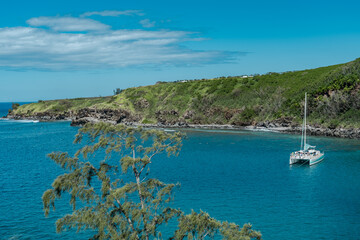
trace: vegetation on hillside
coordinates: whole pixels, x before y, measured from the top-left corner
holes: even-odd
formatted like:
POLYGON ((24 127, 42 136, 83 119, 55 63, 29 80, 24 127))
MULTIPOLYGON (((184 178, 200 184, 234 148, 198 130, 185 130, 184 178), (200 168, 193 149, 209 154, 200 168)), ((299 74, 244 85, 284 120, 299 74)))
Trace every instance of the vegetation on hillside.
POLYGON ((360 127, 360 59, 348 63, 308 70, 279 73, 271 73, 249 77, 222 77, 214 79, 206 79, 189 81, 167 82, 160 82, 156 85, 132 88, 127 89, 114 96, 99 98, 71 99, 51 101, 44 101, 18 107, 13 113, 30 115, 39 112, 49 112, 74 111, 87 107, 101 109, 107 108, 112 109, 124 109, 141 116, 141 123, 156 123, 160 121, 171 123, 179 121, 196 124, 223 124, 246 125, 267 120, 270 121, 281 118, 288 118, 295 123, 301 123, 304 93, 308 92, 309 102, 309 117, 310 123, 327 127, 360 127))

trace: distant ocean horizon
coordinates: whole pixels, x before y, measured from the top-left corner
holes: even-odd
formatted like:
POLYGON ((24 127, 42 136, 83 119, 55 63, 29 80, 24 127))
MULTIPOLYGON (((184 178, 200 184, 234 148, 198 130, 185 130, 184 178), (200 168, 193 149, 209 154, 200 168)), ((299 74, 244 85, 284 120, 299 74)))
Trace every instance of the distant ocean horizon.
POLYGON ((26 104, 31 103, 33 102, 0 102, 0 118, 7 115, 8 114, 8 110, 12 108, 12 104, 15 103, 20 103, 18 104, 22 105, 26 104))

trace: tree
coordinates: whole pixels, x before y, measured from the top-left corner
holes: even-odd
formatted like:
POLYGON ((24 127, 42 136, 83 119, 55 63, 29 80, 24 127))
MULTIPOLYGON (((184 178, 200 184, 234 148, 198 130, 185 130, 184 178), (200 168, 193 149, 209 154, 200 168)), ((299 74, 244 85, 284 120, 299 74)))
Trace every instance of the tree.
POLYGON ((123 90, 124 89, 116 88, 117 89, 113 90, 114 95, 116 95, 120 94, 123 90))
POLYGON ((223 230, 227 232, 221 223, 211 218, 204 212, 185 215, 181 210, 169 207, 175 184, 166 184, 155 178, 149 178, 150 165, 157 155, 165 152, 169 156, 177 156, 182 145, 183 134, 179 132, 171 133, 153 129, 135 128, 122 125, 113 125, 106 123, 91 124, 87 123, 77 134, 74 143, 88 142, 72 156, 63 152, 55 152, 47 155, 67 172, 55 179, 50 190, 45 191, 42 198, 44 207, 45 215, 48 215, 51 209, 55 210, 55 200, 61 198, 66 191, 70 196, 70 203, 73 208, 73 212, 57 220, 56 225, 57 233, 71 228, 79 230, 93 229, 95 233, 92 239, 162 239, 162 237, 158 227, 174 218, 180 219, 178 229, 175 233, 173 239, 182 239, 195 231, 200 237, 211 237, 223 230), (104 154, 104 159, 98 164, 95 159, 95 154, 104 154), (197 227, 196 222, 210 226, 204 230, 197 227))
POLYGON ((261 239, 261 233, 257 231, 252 230, 251 224, 245 224, 241 230, 239 225, 232 223, 225 222, 221 222, 215 219, 210 217, 206 212, 201 211, 198 213, 192 211, 192 213, 188 215, 182 215, 179 220, 179 224, 173 239, 178 240, 189 239, 193 239, 202 240, 208 238, 212 239, 220 234, 224 240, 249 240, 253 238, 257 239, 261 239))
POLYGON ((12 108, 7 110, 9 111, 8 112, 9 114, 13 112, 12 111, 17 109, 20 105, 19 103, 12 103, 12 108))
POLYGON ((18 103, 12 103, 12 109, 15 110, 21 105, 18 103))
POLYGON ((216 220, 212 218, 206 213, 201 210, 199 214, 193 211, 188 215, 182 216, 180 217, 178 229, 175 233, 175 239, 180 240, 185 238, 190 239, 204 239, 207 237, 214 237, 218 230, 221 226, 221 223, 216 220))

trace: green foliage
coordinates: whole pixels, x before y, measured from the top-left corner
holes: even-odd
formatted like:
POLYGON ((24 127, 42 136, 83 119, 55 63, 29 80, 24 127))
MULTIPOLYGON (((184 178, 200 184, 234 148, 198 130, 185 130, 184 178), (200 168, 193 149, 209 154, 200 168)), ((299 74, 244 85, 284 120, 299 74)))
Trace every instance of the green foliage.
POLYGON ((203 239, 208 236, 209 238, 213 238, 218 231, 221 226, 221 223, 215 219, 210 217, 209 214, 202 211, 199 213, 192 211, 192 213, 188 215, 184 215, 180 217, 179 224, 179 229, 175 233, 175 240, 181 240, 185 238, 190 239, 203 239))
POLYGON ((222 223, 210 217, 207 213, 203 212, 186 215, 179 209, 172 208, 169 204, 173 197, 173 192, 176 185, 163 183, 158 179, 149 177, 150 165, 160 153, 167 153, 168 157, 178 155, 182 144, 183 134, 179 132, 170 133, 153 129, 135 128, 104 123, 87 124, 77 133, 74 143, 78 144, 84 142, 88 143, 71 156, 64 152, 54 152, 47 155, 66 172, 57 177, 52 184, 52 188, 45 191, 42 197, 45 215, 49 214, 51 210, 55 210, 55 201, 61 198, 66 192, 70 197, 69 202, 73 209, 72 214, 68 214, 57 220, 56 225, 57 233, 71 229, 82 230, 91 229, 95 233, 92 239, 162 239, 159 226, 166 224, 172 219, 179 219, 179 225, 172 239, 194 238, 199 239, 213 238, 217 233, 223 235, 225 239, 240 239, 261 238, 260 233, 254 231, 247 227, 246 233, 234 224, 222 223), (93 160, 98 152, 105 152, 105 158, 99 163, 93 160))
POLYGON ((360 109, 351 109, 349 110, 341 116, 341 119, 339 119, 339 125, 341 125, 344 127, 354 127, 359 128, 360 126, 360 109))
POLYGON ((249 224, 244 224, 242 228, 241 228, 237 225, 233 223, 223 222, 220 230, 224 240, 240 240, 261 239, 262 237, 261 233, 252 229, 252 225, 248 223, 249 224))
POLYGON ((20 105, 19 103, 12 103, 12 108, 10 109, 8 109, 8 113, 11 114, 13 113, 14 110, 15 112, 16 108, 17 110, 20 105))
POLYGON ((249 108, 245 108, 244 112, 243 110, 242 113, 240 115, 242 120, 247 121, 251 121, 256 115, 255 111, 254 110, 249 108))
POLYGON ((335 129, 339 124, 340 123, 339 120, 335 119, 333 119, 329 122, 328 127, 331 129, 335 129))
POLYGON ((97 231, 94 238, 105 239, 147 239, 151 236, 156 237, 159 233, 157 229, 159 225, 166 223, 173 217, 180 215, 181 211, 165 206, 171 199, 175 184, 166 184, 156 179, 146 178, 146 173, 155 156, 161 153, 166 153, 170 156, 177 155, 181 147, 181 140, 184 136, 180 132, 170 133, 152 129, 130 128, 120 125, 112 125, 104 123, 100 123, 95 125, 87 124, 79 130, 74 142, 81 143, 85 138, 89 144, 81 148, 71 157, 66 153, 52 153, 48 156, 67 172, 53 181, 52 188, 44 192, 43 199, 45 214, 49 214, 50 209, 55 206, 55 199, 60 198, 66 191, 70 196, 70 203, 73 207, 73 214, 65 216, 57 221, 57 231, 61 232, 69 228, 82 229, 93 229, 97 231), (87 160, 101 149, 107 153, 106 158, 97 166, 87 160), (135 178, 135 182, 120 181, 122 175, 130 173, 135 178), (76 205, 79 200, 90 205, 77 210, 76 205), (117 162, 112 160, 112 155, 120 156, 117 162))
POLYGON ((180 217, 178 229, 175 233, 174 238, 175 240, 190 239, 188 240, 197 239, 204 239, 208 238, 213 239, 221 235, 223 240, 240 240, 261 239, 262 236, 260 232, 252 230, 251 224, 246 224, 241 228, 237 224, 225 222, 221 222, 215 219, 210 217, 206 212, 201 211, 198 213, 192 211, 192 213, 188 215, 184 215, 180 217))
MULTIPOLYGON (((205 79, 189 81, 165 82, 151 86, 129 88, 114 96, 102 98, 93 98, 47 101, 20 106, 18 109, 14 110, 14 114, 26 114, 30 115, 40 112, 53 111, 57 112, 66 111, 75 111, 87 107, 102 109, 106 108, 115 109, 125 109, 135 115, 140 116, 140 119, 158 120, 156 113, 160 111, 169 111, 174 110, 178 111, 177 121, 189 111, 195 112, 186 121, 190 123, 207 124, 211 123, 226 124, 231 124, 232 120, 220 115, 226 112, 238 113, 245 109, 253 109, 253 113, 245 111, 245 116, 238 116, 246 122, 272 120, 284 117, 290 117, 294 119, 301 119, 304 93, 308 92, 309 102, 310 122, 322 122, 326 125, 333 119, 343 120, 342 115, 349 110, 348 106, 335 99, 327 102, 322 101, 323 97, 331 98, 335 91, 338 96, 342 94, 342 98, 347 97, 352 101, 349 105, 351 109, 354 109, 356 98, 349 98, 360 91, 360 58, 349 63, 301 71, 296 71, 280 73, 270 73, 263 75, 257 75, 253 77, 223 77, 212 79, 205 79), (333 107, 337 111, 330 111, 333 107), (67 101, 66 105, 60 102, 67 101)), ((169 114, 161 117, 162 121, 172 122, 176 120, 174 116, 169 114)), ((349 122, 348 126, 356 126, 349 122)))
POLYGON ((113 90, 113 94, 116 95, 120 94, 123 90, 124 89, 116 88, 117 89, 113 90))
POLYGON ((142 122, 144 124, 156 124, 156 121, 149 119, 143 119, 142 122))
POLYGON ((12 109, 15 110, 21 105, 18 103, 12 103, 12 109))

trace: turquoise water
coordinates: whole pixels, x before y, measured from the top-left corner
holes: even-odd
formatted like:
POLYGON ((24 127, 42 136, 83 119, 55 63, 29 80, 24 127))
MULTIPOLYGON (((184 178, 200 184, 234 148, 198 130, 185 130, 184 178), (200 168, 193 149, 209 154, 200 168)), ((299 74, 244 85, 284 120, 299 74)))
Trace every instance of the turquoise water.
MULTIPOLYGON (((217 219, 232 221, 240 224, 251 222, 255 228, 261 231, 265 239, 359 239, 360 233, 360 148, 358 140, 354 140, 318 137, 310 137, 310 142, 326 153, 325 161, 313 166, 288 166, 289 152, 298 149, 299 136, 266 132, 197 131, 189 130, 180 157, 172 159, 160 158, 152 166, 152 173, 164 182, 181 183, 181 188, 176 192, 174 204, 187 212, 202 209, 217 219)), ((78 128, 70 127, 68 122, 36 123, 23 123, 0 120, 0 239, 86 239, 87 233, 76 234, 72 232, 60 235, 55 233, 55 220, 71 210, 66 201, 58 201, 56 212, 52 212, 48 218, 43 216, 41 197, 43 192, 49 188, 54 178, 62 173, 60 168, 45 156, 55 150, 75 150, 72 140, 78 128)))
MULTIPOLYGON (((12 103, 8 102, 0 102, 0 118, 2 118, 2 117, 7 115, 8 114, 8 110, 12 108, 12 103)), ((29 103, 32 103, 30 102, 17 102, 21 105, 29 103)))

